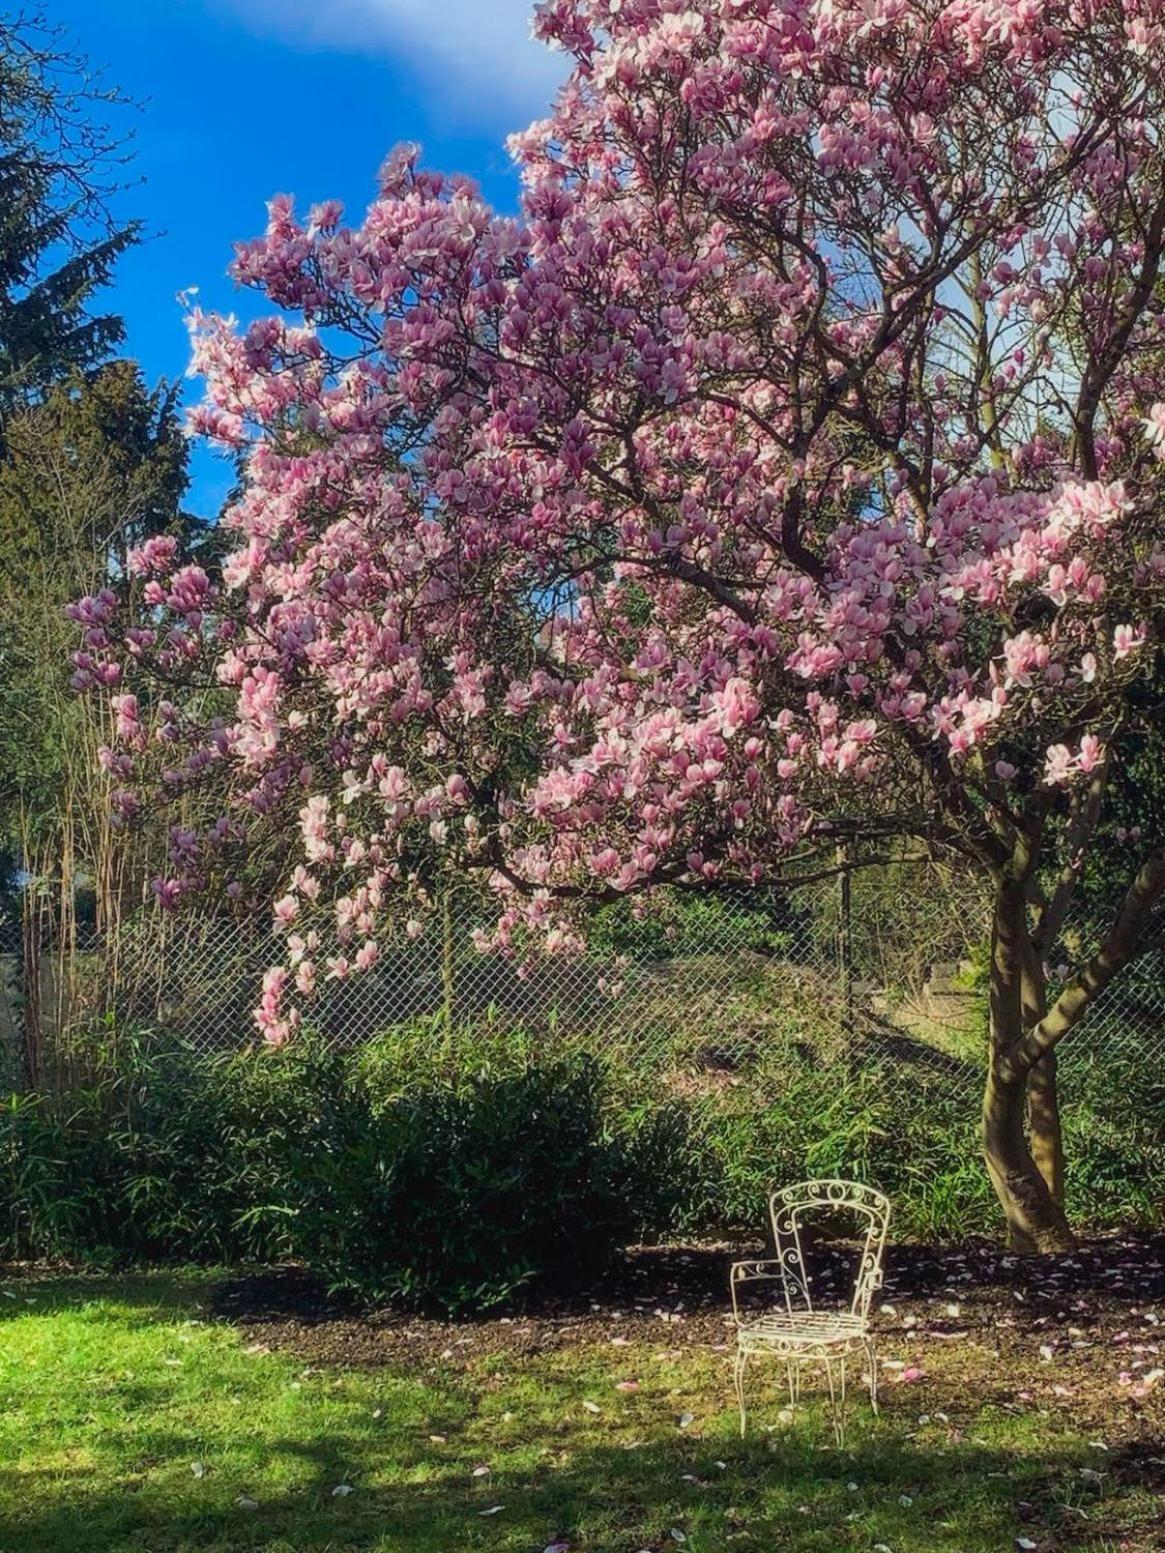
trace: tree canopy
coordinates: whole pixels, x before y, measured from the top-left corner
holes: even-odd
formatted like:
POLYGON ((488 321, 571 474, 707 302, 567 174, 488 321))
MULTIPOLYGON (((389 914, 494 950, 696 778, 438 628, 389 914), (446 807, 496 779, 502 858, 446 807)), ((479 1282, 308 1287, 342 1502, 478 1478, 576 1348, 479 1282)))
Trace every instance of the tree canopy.
MULTIPOLYGON (((191 543, 198 526, 181 511, 187 480, 187 444, 179 421, 176 390, 166 384, 150 391, 133 362, 113 361, 84 376, 79 374, 50 388, 41 402, 12 414, 8 420, 6 455, 0 463, 0 848, 24 870, 46 867, 57 875, 63 825, 90 832, 106 824, 107 797, 94 769, 102 719, 69 692, 69 651, 76 637, 65 610, 73 599, 124 575, 127 552, 153 534, 183 533, 191 543)), ((98 847, 90 834, 76 849, 90 867, 98 847)))
POLYGON ((1165 599, 1162 487, 1165 446, 1165 319, 1157 302, 1165 237, 1165 34, 1158 0, 545 0, 536 26, 574 65, 548 117, 511 141, 523 182, 519 217, 492 212, 469 181, 424 170, 414 147, 395 152, 359 225, 330 202, 303 215, 277 197, 265 235, 239 248, 234 274, 281 310, 240 332, 231 320, 195 317, 197 360, 208 381, 200 428, 247 458, 221 586, 159 539, 136 552, 132 612, 114 589, 84 600, 77 684, 115 693, 120 810, 130 817, 149 793, 216 794, 204 823, 176 823, 160 897, 169 904, 216 885, 235 890, 251 824, 276 820, 299 839, 275 913, 289 956, 268 974, 258 1020, 271 1041, 286 1040, 317 981, 373 964, 402 895, 424 904, 435 868, 478 869, 499 892, 495 949, 575 941, 568 908, 674 882, 692 888, 796 882, 826 865, 843 837, 869 857, 891 838, 962 855, 997 887, 987 1156, 1016 1240, 1049 1245, 1066 1234, 1056 1183, 1032 1163, 1020 1111, 1028 1082, 1099 991, 1155 930, 1165 875, 1159 836, 1130 856, 1123 906, 1047 1007, 1043 962, 1104 811, 1114 750, 1151 729, 1165 599), (226 689, 228 715, 141 699, 150 674, 226 689))
POLYGON ((139 238, 140 224, 118 222, 109 209, 126 159, 126 142, 103 121, 110 111, 127 106, 116 90, 103 88, 85 61, 70 53, 59 31, 36 16, 0 16, 0 435, 8 413, 69 372, 101 362, 123 340, 123 324, 116 315, 95 310, 94 303, 120 256, 139 238))

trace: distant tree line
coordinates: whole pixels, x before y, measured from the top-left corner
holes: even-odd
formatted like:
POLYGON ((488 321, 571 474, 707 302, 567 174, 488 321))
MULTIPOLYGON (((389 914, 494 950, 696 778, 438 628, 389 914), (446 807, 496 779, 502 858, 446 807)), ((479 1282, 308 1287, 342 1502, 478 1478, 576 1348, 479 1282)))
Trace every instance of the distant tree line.
POLYGON ((12 914, 19 896, 71 916, 78 899, 89 914, 109 911, 113 895, 135 883, 119 877, 108 832, 108 801, 96 751, 105 739, 94 710, 72 695, 68 681, 78 630, 64 615, 68 602, 120 575, 127 549, 152 534, 171 533, 197 544, 201 525, 182 509, 189 473, 176 384, 149 385, 136 363, 121 356, 124 322, 102 302, 119 260, 145 236, 141 222, 118 214, 131 193, 132 143, 119 128, 135 107, 72 50, 62 32, 39 14, 5 13, 0 19, 0 897, 12 914))

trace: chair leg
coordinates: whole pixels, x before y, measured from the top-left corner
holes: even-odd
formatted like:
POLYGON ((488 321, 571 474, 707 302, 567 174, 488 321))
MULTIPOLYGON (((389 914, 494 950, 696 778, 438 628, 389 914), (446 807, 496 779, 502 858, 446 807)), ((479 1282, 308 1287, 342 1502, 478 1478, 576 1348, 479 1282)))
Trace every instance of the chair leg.
POLYGON ((790 1401, 790 1407, 794 1407, 799 1399, 800 1391, 800 1366, 796 1361, 790 1360, 786 1364, 790 1401))
POLYGON ((746 1420, 745 1375, 747 1360, 747 1351, 738 1348, 735 1359, 734 1368, 734 1380, 740 1415, 740 1434, 744 1439, 746 1431, 746 1420))
POLYGON ((878 1413, 878 1378, 877 1357, 874 1342, 871 1337, 867 1337, 863 1340, 869 1369, 869 1391, 872 1411, 876 1417, 878 1413))
POLYGON ((846 1359, 844 1355, 839 1358, 840 1372, 840 1386, 835 1381, 833 1360, 829 1359, 824 1360, 831 1412, 836 1444, 841 1447, 844 1443, 846 1394, 846 1359))

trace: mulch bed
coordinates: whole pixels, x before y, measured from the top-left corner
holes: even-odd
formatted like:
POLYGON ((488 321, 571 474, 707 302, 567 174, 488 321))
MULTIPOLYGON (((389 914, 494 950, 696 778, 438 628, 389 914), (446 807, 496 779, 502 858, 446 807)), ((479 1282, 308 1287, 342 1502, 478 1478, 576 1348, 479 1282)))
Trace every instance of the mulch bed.
MULTIPOLYGON (((887 1250, 885 1283, 876 1303, 875 1329, 889 1384, 917 1381, 917 1406, 943 1406, 927 1383, 928 1365, 942 1377, 944 1394, 961 1375, 964 1400, 1019 1411, 1048 1409, 1097 1434, 1137 1475, 1165 1482, 1165 1234, 1125 1233, 1091 1240, 1073 1253, 1035 1259, 1011 1256, 985 1243, 946 1249, 901 1244, 887 1250)), ((250 1342, 321 1365, 466 1368, 488 1355, 530 1356, 612 1341, 721 1349, 730 1339, 727 1287, 729 1263, 757 1248, 720 1245, 630 1249, 594 1288, 568 1300, 547 1298, 511 1315, 454 1322, 386 1311, 365 1312, 334 1296, 302 1268, 283 1268, 232 1279, 215 1289, 211 1313, 242 1328, 250 1342)), ((818 1288, 840 1287, 851 1266, 845 1249, 824 1248, 813 1259, 818 1288)))

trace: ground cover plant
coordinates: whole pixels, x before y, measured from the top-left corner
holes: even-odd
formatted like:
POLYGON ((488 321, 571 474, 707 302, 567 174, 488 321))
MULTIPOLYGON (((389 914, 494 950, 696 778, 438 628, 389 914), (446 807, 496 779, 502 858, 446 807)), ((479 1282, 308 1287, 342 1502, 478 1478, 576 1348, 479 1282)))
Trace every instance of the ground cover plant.
POLYGON ((505 1553, 766 1550, 996 1553, 1016 1547, 1050 1553, 1145 1553, 1161 1544, 1164 1483, 1165 1241, 1115 1238, 1029 1272, 991 1250, 944 1253, 894 1248, 876 1325, 882 1358, 883 1416, 877 1420, 855 1399, 845 1450, 833 1448, 827 1419, 812 1395, 790 1419, 775 1376, 749 1439, 739 1441, 726 1344, 726 1248, 633 1254, 595 1293, 515 1318, 459 1323, 360 1314, 331 1301, 301 1272, 234 1275, 156 1273, 130 1279, 7 1270, 0 1287, 0 1543, 7 1553, 223 1553, 255 1548, 272 1553, 443 1553, 454 1547, 505 1553))

